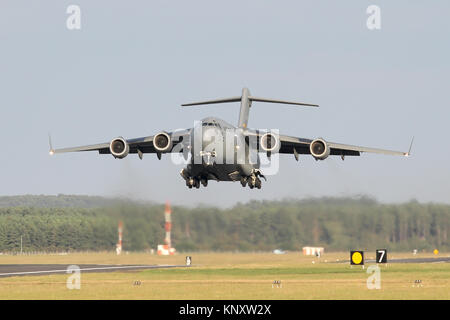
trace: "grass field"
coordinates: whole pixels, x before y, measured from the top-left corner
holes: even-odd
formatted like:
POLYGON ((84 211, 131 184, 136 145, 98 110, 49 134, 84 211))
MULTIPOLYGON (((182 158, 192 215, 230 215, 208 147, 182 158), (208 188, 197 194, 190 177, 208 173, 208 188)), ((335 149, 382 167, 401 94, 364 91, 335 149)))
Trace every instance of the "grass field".
MULTIPOLYGON (((381 289, 368 290, 365 282, 369 276, 361 267, 350 267, 348 262, 342 264, 342 260, 348 260, 349 253, 329 253, 320 258, 308 257, 293 252, 282 255, 275 255, 271 253, 194 253, 163 257, 141 253, 131 253, 118 256, 113 253, 94 253, 59 255, 5 256, 0 256, 0 264, 16 264, 20 263, 49 264, 184 264, 186 255, 192 256, 193 266, 189 268, 100 273, 81 273, 81 289, 68 290, 66 286, 67 274, 0 278, 0 299, 450 299, 450 263, 398 264, 381 265, 381 289), (273 287, 273 280, 281 280, 281 288, 273 287), (421 280, 421 287, 413 286, 415 280, 421 280), (140 285, 136 285, 134 281, 140 281, 140 285)), ((412 253, 393 254, 389 258, 412 258, 412 253)), ((425 258, 425 253, 417 255, 425 258)), ((366 259, 373 258, 369 253, 366 259)))

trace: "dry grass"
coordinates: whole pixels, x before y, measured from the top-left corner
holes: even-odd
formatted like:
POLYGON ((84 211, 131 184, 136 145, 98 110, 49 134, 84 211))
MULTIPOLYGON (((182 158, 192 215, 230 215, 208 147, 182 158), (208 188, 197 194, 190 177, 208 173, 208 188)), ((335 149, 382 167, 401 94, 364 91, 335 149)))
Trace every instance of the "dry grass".
MULTIPOLYGON (((101 273, 82 273, 81 278, 81 290, 70 290, 66 288, 67 275, 55 275, 0 278, 0 299, 450 299, 450 263, 411 264, 391 264, 381 267, 381 290, 370 290, 366 288, 367 272, 360 267, 350 267, 348 263, 336 263, 337 258, 341 262, 348 259, 349 253, 328 253, 321 258, 305 257, 298 253, 290 253, 283 255, 276 255, 269 253, 195 253, 164 257, 139 253, 133 253, 117 256, 113 253, 91 253, 85 254, 22 256, 0 256, 0 264, 32 263, 53 264, 184 264, 185 255, 192 255, 194 266, 190 268, 172 269, 156 269, 141 271, 101 273), (281 280, 281 288, 272 287, 273 280, 281 280), (422 287, 413 287, 415 280, 422 280, 422 287), (134 281, 140 281, 141 285, 135 285, 134 281)), ((413 257, 409 253, 395 254, 389 256, 398 258, 413 257)), ((372 258, 369 253, 365 259, 372 258)))

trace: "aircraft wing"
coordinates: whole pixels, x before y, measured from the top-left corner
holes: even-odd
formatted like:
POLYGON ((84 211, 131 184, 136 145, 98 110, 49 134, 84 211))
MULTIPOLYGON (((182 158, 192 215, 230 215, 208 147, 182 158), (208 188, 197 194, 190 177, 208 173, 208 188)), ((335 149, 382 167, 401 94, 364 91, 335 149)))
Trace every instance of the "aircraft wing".
MULTIPOLYGON (((347 156, 360 156, 361 153, 372 153, 403 156, 409 156, 411 148, 408 152, 395 151, 383 149, 364 147, 331 142, 324 140, 330 149, 330 155, 347 156)), ((283 135, 279 135, 280 144, 278 152, 284 154, 311 154, 310 147, 311 143, 315 140, 303 138, 283 135)), ((266 132, 250 131, 246 135, 256 135, 258 138, 258 147, 260 142, 260 137, 266 132)))
MULTIPOLYGON (((129 153, 157 153, 157 151, 154 147, 153 142, 154 135, 144 137, 129 139, 125 139, 125 140, 129 146, 129 153)), ((49 139, 50 147, 50 154, 65 153, 70 152, 97 151, 101 154, 110 154, 110 142, 74 147, 65 148, 57 149, 53 149, 52 145, 49 139)), ((171 132, 166 132, 171 138, 173 142, 172 148, 183 141, 187 141, 190 133, 190 129, 186 129, 182 130, 178 130, 171 132)))
MULTIPOLYGON (((326 142, 330 149, 330 155, 349 156, 359 156, 362 152, 373 153, 391 155, 408 156, 409 152, 394 151, 390 150, 350 145, 338 143, 330 142, 326 141, 326 142)), ((288 136, 280 135, 280 140, 281 144, 280 148, 279 153, 293 154, 295 149, 298 154, 311 154, 310 149, 310 145, 313 140, 288 136)))

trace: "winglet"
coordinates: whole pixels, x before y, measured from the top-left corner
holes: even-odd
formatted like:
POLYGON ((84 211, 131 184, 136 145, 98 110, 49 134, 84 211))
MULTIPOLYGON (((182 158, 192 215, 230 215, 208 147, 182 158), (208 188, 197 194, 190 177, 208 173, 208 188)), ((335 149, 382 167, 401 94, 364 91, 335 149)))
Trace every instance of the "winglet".
POLYGON ((413 135, 411 142, 408 152, 404 154, 407 158, 408 157, 411 155, 411 151, 414 140, 414 136, 413 135))
POLYGON ((50 150, 49 148, 49 153, 51 156, 54 155, 55 152, 52 146, 51 136, 49 132, 48 136, 49 138, 49 146, 50 150))

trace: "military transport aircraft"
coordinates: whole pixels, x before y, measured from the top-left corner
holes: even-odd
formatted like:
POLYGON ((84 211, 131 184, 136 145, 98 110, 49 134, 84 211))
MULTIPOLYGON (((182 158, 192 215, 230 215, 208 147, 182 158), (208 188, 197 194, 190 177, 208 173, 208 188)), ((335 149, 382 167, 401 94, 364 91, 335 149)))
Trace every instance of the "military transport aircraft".
POLYGON ((311 139, 282 135, 276 130, 260 130, 248 128, 249 112, 253 102, 263 102, 318 107, 314 104, 269 99, 252 96, 247 88, 243 88, 241 96, 185 104, 181 106, 190 106, 221 103, 240 102, 240 113, 237 127, 215 117, 209 117, 195 123, 193 127, 188 129, 169 131, 162 131, 152 136, 130 139, 118 137, 104 143, 84 146, 60 149, 53 149, 49 136, 50 154, 85 151, 97 151, 101 154, 110 154, 117 159, 123 159, 129 154, 137 154, 141 160, 144 153, 155 153, 160 160, 162 154, 170 153, 178 155, 182 154, 187 165, 180 173, 189 188, 199 188, 201 184, 206 187, 209 180, 222 181, 240 181, 243 187, 261 188, 261 178, 266 179, 261 170, 260 154, 264 151, 270 160, 272 154, 292 154, 298 162, 299 154, 309 154, 317 160, 324 160, 329 156, 340 156, 343 161, 345 156, 358 156, 364 152, 404 156, 409 156, 411 149, 412 141, 408 152, 402 152, 348 145, 330 142, 322 138, 311 139))

